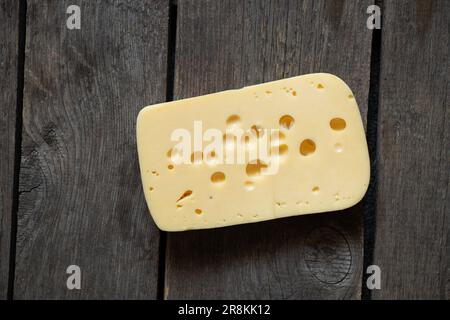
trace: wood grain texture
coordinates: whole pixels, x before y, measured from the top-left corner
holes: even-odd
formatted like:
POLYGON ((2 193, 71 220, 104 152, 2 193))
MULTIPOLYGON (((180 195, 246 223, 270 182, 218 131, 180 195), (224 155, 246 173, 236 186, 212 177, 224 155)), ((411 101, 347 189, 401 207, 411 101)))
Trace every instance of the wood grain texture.
MULTIPOLYGON (((336 74, 346 81, 354 91, 364 118, 366 117, 370 69, 371 31, 366 28, 366 9, 370 1, 278 1, 260 0, 246 1, 230 0, 198 1, 178 0, 177 44, 175 78, 175 98, 179 99, 313 72, 328 72, 336 74)), ((322 298, 327 299, 360 298, 362 271, 362 209, 360 205, 344 212, 312 215, 218 229, 168 234, 166 264, 165 299, 205 298, 210 299, 305 299, 322 298)))
POLYGON ((165 101, 167 45, 168 0, 52 1, 30 0, 28 4, 25 77, 23 146, 21 164, 15 287, 15 299, 81 299, 156 298, 159 234, 150 217, 142 194, 135 140, 135 123, 138 112, 144 105, 165 101), (71 264, 79 265, 82 273, 81 290, 68 290, 66 268, 71 264), (66 10, 69 5, 78 5, 81 9, 81 30, 66 29, 66 10))
POLYGON ((450 141, 449 130, 450 111, 448 97, 449 89, 449 39, 450 1, 385 1, 382 40, 381 72, 378 139, 378 178, 375 251, 374 264, 380 265, 382 276, 381 290, 374 291, 373 297, 379 299, 442 299, 449 298, 447 285, 449 256, 446 246, 448 241, 450 207, 448 194, 449 178, 450 141))
POLYGON ((0 299, 7 299, 8 279, 9 273, 11 225, 13 192, 15 148, 16 106, 18 48, 18 30, 19 8, 18 1, 10 0, 0 2, 0 37, 1 41, 0 52, 0 73, 1 77, 0 84, 0 299))

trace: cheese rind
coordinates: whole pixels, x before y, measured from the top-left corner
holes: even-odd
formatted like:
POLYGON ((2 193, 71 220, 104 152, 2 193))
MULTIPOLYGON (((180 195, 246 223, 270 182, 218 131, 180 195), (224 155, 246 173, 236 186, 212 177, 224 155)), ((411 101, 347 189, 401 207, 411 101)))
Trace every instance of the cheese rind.
MULTIPOLYGON (((140 111, 137 122, 137 141, 142 181, 145 195, 152 217, 159 228, 166 231, 179 231, 220 227, 297 215, 340 210, 353 206, 361 200, 367 189, 370 176, 370 165, 363 125, 358 107, 352 92, 344 82, 336 76, 322 73, 306 75, 213 94, 150 106, 140 111), (174 130, 183 129, 191 134, 192 142, 202 140, 202 150, 206 151, 207 142, 196 134, 194 128, 201 121, 203 134, 208 129, 216 129, 231 136, 240 129, 252 133, 250 142, 240 144, 244 147, 245 159, 244 163, 236 163, 237 141, 224 139, 223 151, 226 156, 229 149, 234 150, 234 163, 221 163, 219 151, 215 154, 216 162, 207 162, 210 153, 204 152, 203 159, 200 152, 194 153, 199 156, 194 163, 179 163, 181 150, 177 147, 178 141, 172 141, 174 130), (276 136, 279 132, 280 138, 268 140, 269 155, 265 158, 250 156, 250 148, 257 148, 258 141, 263 141, 264 134, 276 136)), ((186 158, 190 159, 195 150, 192 149, 186 158)))

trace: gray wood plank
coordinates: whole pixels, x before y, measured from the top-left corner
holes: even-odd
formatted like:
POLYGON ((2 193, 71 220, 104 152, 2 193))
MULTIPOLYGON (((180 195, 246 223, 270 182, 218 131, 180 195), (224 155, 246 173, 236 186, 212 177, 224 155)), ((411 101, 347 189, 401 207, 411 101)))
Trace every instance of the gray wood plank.
POLYGON ((15 299, 81 299, 156 298, 159 234, 150 217, 142 194, 135 140, 135 123, 138 112, 144 105, 165 101, 168 11, 168 0, 50 1, 30 0, 28 6, 25 77, 23 146, 21 164, 15 288, 15 299), (81 9, 81 30, 66 29, 66 10, 69 5, 79 5, 81 9), (72 264, 80 266, 82 274, 81 290, 68 290, 66 268, 72 264))
POLYGON ((450 147, 450 111, 448 97, 449 89, 449 37, 450 1, 385 1, 382 42, 381 72, 378 141, 378 178, 376 228, 374 263, 381 267, 381 289, 374 292, 373 297, 377 299, 410 299, 449 298, 447 289, 449 257, 447 251, 449 216, 450 209, 448 196, 450 147))
MULTIPOLYGON (((370 1, 243 1, 223 0, 197 1, 179 0, 175 81, 175 98, 178 99, 313 72, 331 72, 343 78, 353 89, 364 117, 366 117, 369 82, 371 41, 372 32, 366 28, 366 10, 370 1)), ((344 212, 312 215, 219 229, 168 234, 165 283, 165 299, 201 298, 262 299, 360 298, 362 271, 362 206, 357 206, 344 212)))
POLYGON ((0 82, 0 299, 7 299, 9 269, 12 207, 15 151, 16 106, 17 73, 18 51, 18 31, 19 5, 18 1, 11 0, 1 1, 0 8, 0 74, 2 78, 0 82))

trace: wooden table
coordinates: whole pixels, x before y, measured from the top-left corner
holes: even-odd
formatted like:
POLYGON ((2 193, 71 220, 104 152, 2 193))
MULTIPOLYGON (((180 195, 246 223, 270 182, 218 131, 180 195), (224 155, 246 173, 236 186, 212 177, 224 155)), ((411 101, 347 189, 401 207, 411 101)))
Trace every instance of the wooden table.
POLYGON ((374 1, 308 0, 135 0, 0 1, 0 251, 0 297, 6 299, 179 299, 190 298, 271 299, 450 298, 449 201, 450 120, 449 93, 449 38, 450 0, 378 1, 383 17, 381 31, 366 28, 367 8, 374 1), (372 181, 364 202, 348 210, 212 230, 166 234, 158 230, 149 216, 141 188, 135 141, 135 119, 142 106, 314 72, 330 72, 344 79, 354 91, 364 119, 372 162, 372 181), (366 267, 377 264, 381 270, 381 289, 370 291, 366 285, 366 267), (67 290, 67 266, 80 265, 82 277, 81 290, 67 290), (78 5, 81 10, 81 30, 66 28, 68 5, 78 5))

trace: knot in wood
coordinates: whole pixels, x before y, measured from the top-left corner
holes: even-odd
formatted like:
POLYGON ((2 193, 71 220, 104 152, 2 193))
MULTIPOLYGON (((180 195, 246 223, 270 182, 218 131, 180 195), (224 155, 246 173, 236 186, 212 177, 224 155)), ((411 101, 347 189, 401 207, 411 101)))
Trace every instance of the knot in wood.
POLYGON ((322 282, 330 284, 336 284, 344 280, 349 272, 352 262, 352 257, 349 245, 344 235, 336 229, 329 227, 318 227, 310 232, 305 241, 305 261, 308 269, 316 279, 322 282))

